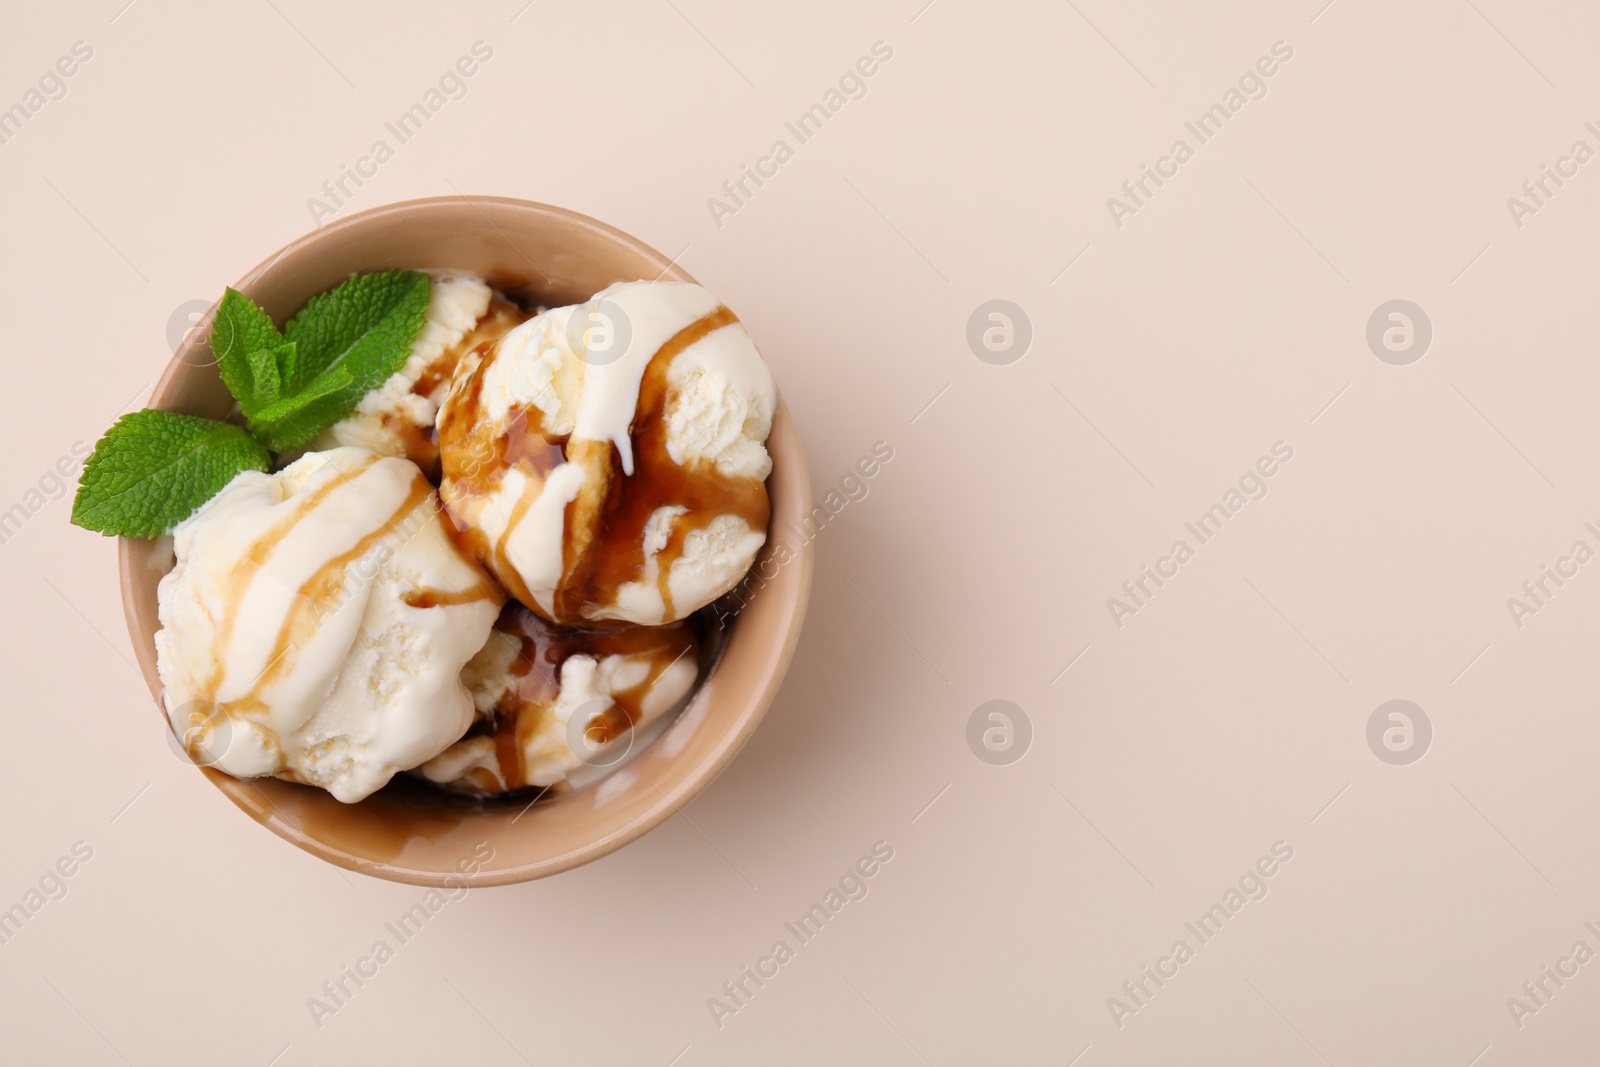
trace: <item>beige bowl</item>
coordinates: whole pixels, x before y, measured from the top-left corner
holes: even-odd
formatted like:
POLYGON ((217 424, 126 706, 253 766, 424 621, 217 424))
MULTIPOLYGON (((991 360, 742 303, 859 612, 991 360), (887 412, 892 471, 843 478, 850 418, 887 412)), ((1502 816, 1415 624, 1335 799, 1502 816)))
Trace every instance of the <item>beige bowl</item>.
MULTIPOLYGON (((726 643, 683 714, 656 740, 605 780, 535 804, 478 804, 405 781, 355 805, 344 805, 321 790, 270 779, 238 780, 208 768, 202 772, 236 805, 284 839, 343 868, 417 885, 496 885, 531 880, 575 867, 614 851, 663 822, 707 786, 747 740, 776 692, 799 637, 813 571, 811 546, 785 538, 794 557, 777 567, 773 549, 783 530, 809 513, 811 502, 805 458, 787 410, 780 398, 768 447, 775 465, 767 483, 773 507, 769 540, 755 566, 770 577, 736 617, 726 643)), ((615 281, 658 278, 693 280, 661 254, 614 228, 570 211, 535 203, 492 197, 453 197, 409 201, 353 215, 296 240, 235 285, 281 322, 307 300, 353 273, 395 268, 454 268, 474 271, 495 285, 553 306, 580 302, 615 281)), ((119 559, 125 613, 139 663, 160 711, 160 683, 156 667, 157 585, 164 572, 153 541, 121 539, 119 559)), ((154 390, 153 407, 220 418, 232 405, 205 340, 188 337, 154 390)))

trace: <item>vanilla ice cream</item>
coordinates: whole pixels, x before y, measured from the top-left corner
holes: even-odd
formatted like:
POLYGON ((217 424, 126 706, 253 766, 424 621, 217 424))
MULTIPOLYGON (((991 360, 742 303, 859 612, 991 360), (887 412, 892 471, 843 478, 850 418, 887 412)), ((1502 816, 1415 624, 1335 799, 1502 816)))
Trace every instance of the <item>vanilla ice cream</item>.
POLYGON ((175 566, 159 584, 158 666, 169 718, 195 758, 238 777, 271 775, 323 788, 347 804, 382 788, 397 771, 415 768, 458 740, 474 720, 474 701, 462 681, 463 666, 483 647, 505 597, 489 576, 457 547, 431 485, 413 462, 349 447, 306 455, 277 474, 246 471, 174 531, 175 566))
POLYGON ((425 778, 459 791, 490 795, 531 787, 556 787, 582 768, 610 768, 628 754, 639 731, 661 718, 688 695, 698 676, 698 642, 689 623, 605 631, 565 630, 554 627, 519 604, 508 605, 488 642, 463 673, 480 715, 468 736, 422 767, 425 778))
POLYGON ((467 273, 433 272, 426 321, 414 343, 405 366, 377 388, 365 395, 351 414, 323 433, 312 446, 316 450, 346 445, 360 447, 382 455, 405 456, 429 472, 437 472, 438 452, 435 425, 438 405, 447 392, 454 370, 463 355, 478 346, 492 343, 530 315, 494 292, 482 279, 467 273))
POLYGON ((653 625, 680 620, 732 588, 745 574, 765 540, 770 508, 764 482, 772 467, 765 447, 777 400, 771 375, 741 322, 702 286, 676 281, 614 284, 583 305, 551 309, 515 327, 496 344, 464 355, 439 413, 438 435, 442 466, 441 495, 480 560, 525 604, 557 623, 592 626, 614 621, 653 625))

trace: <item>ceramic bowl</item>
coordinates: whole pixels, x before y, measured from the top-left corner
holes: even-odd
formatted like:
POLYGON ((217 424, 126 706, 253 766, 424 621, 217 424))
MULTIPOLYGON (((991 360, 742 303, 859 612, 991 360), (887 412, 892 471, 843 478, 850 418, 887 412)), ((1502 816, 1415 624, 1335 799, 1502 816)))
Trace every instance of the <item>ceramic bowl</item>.
MULTIPOLYGON (((321 790, 272 779, 238 780, 207 767, 201 770, 220 792, 259 823, 298 847, 341 867, 391 880, 427 886, 508 884, 552 875, 606 855, 661 824, 707 786, 745 744, 774 696, 798 640, 811 581, 812 549, 785 531, 798 528, 812 507, 806 463, 789 413, 780 398, 768 446, 774 464, 768 483, 772 512, 769 540, 756 564, 760 587, 733 618, 720 651, 686 708, 659 737, 600 782, 534 803, 484 803, 458 798, 404 779, 359 803, 347 806, 321 790)), ((627 234, 583 215, 543 204, 494 197, 458 196, 393 204, 336 221, 291 243, 234 285, 281 322, 311 297, 354 273, 396 268, 472 270, 503 291, 550 306, 581 302, 613 282, 640 279, 694 280, 663 255, 627 234)), ((119 558, 124 609, 141 669, 155 698, 160 728, 168 729, 156 666, 157 585, 171 561, 161 542, 121 539, 119 558)), ((202 328, 187 336, 152 394, 151 407, 223 418, 231 407, 202 328)))

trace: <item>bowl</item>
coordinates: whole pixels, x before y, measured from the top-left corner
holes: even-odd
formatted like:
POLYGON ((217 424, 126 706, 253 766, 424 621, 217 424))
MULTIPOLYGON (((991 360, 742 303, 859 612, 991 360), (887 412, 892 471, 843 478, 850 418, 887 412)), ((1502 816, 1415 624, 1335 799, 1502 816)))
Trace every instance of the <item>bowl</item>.
MULTIPOLYGON (((675 814, 711 782, 749 738, 775 694, 799 638, 813 569, 811 547, 780 531, 800 528, 811 507, 808 473, 799 438, 780 395, 768 447, 774 466, 767 483, 773 509, 768 540, 755 565, 764 581, 730 622, 721 650, 686 707, 660 736, 603 780, 532 803, 481 802, 401 779, 364 801, 347 806, 322 790, 269 778, 239 780, 208 767, 200 770, 227 798, 269 830, 302 849, 348 870, 421 886, 500 885, 537 879, 593 861, 629 843, 675 814), (787 556, 774 554, 780 536, 786 537, 787 556)), ((454 196, 397 203, 349 216, 292 242, 234 285, 281 323, 309 298, 355 273, 401 268, 472 270, 503 291, 552 306, 581 302, 613 282, 640 279, 693 280, 681 267, 635 238, 586 216, 548 205, 496 197, 454 196)), ((153 637, 158 629, 157 584, 172 562, 163 542, 123 538, 118 546, 122 595, 133 646, 165 730, 153 637)), ((224 418, 233 403, 218 375, 203 328, 187 335, 152 394, 151 407, 203 416, 224 418)))

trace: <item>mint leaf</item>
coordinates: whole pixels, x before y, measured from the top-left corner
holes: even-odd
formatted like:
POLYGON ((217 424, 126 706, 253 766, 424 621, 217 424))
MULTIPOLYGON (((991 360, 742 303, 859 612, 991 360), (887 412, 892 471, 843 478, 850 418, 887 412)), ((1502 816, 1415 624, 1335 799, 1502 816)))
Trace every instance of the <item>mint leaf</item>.
POLYGON ((334 289, 312 298, 285 326, 284 335, 297 344, 298 362, 293 379, 286 383, 285 394, 296 393, 325 372, 343 366, 353 377, 348 391, 350 408, 367 392, 379 386, 406 363, 411 345, 425 323, 431 284, 426 275, 408 270, 354 276, 334 289))
POLYGON ((219 305, 211 331, 211 343, 221 377, 247 418, 274 398, 262 399, 250 354, 263 349, 276 349, 284 344, 284 339, 265 312, 242 294, 229 287, 219 305))
POLYGON ((342 407, 344 396, 353 382, 350 372, 341 366, 325 373, 299 393, 282 399, 261 410, 253 424, 253 431, 257 438, 274 451, 286 451, 306 445, 350 410, 342 407), (335 409, 341 412, 328 417, 328 413, 335 409))
POLYGON ((286 385, 294 380, 298 364, 297 346, 292 342, 284 342, 271 350, 277 370, 281 393, 286 385))
MULTIPOLYGON (((269 406, 280 398, 281 382, 278 362, 273 349, 263 348, 250 352, 247 358, 253 383, 252 390, 258 417, 261 406, 269 406)), ((292 343, 282 347, 292 348, 292 343)))
POLYGON ((169 532, 218 492, 242 470, 268 470, 270 458, 266 450, 239 427, 199 417, 146 409, 121 417, 100 441, 86 462, 73 505, 71 521, 81 527, 111 535, 151 537, 169 532))

